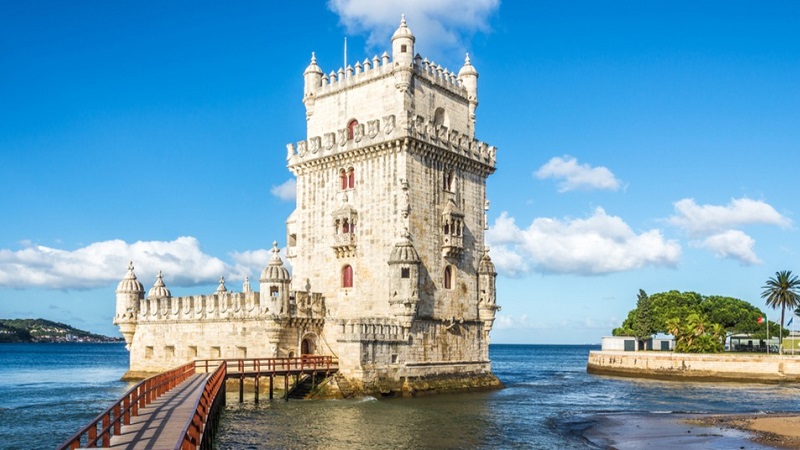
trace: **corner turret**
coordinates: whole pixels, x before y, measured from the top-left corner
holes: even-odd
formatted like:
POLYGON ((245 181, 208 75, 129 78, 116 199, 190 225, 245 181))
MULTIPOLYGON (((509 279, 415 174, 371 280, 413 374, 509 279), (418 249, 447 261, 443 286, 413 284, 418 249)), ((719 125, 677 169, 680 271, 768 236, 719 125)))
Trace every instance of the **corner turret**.
POLYGON ((418 253, 411 242, 409 231, 405 229, 400 241, 396 243, 390 255, 388 262, 391 272, 389 301, 393 314, 397 316, 403 326, 410 327, 417 312, 419 299, 419 267, 421 262, 418 253))
POLYGON ((470 120, 471 120, 474 128, 475 114, 478 104, 478 86, 477 88, 478 73, 474 66, 471 63, 468 52, 465 57, 465 62, 463 67, 459 70, 458 77, 468 94, 470 120))
POLYGON ((139 303, 144 297, 144 289, 142 283, 138 281, 134 271, 133 263, 129 262, 127 273, 118 285, 116 292, 116 314, 113 323, 119 326, 120 331, 124 338, 126 343, 126 348, 130 350, 130 347, 137 323, 137 318, 139 311, 139 303))
POLYGON ((395 78, 395 84, 398 89, 405 90, 409 88, 412 74, 415 54, 414 49, 415 38, 411 31, 406 25, 405 16, 403 15, 399 26, 391 38, 392 46, 392 58, 394 62, 395 78))
POLYGON ((484 322, 484 332, 487 343, 489 338, 489 332, 492 328, 496 313, 501 309, 496 303, 496 279, 497 273, 489 255, 489 250, 487 246, 478 268, 478 280, 479 298, 478 309, 479 319, 484 322))
POLYGON ((285 267, 280 255, 280 251, 276 241, 273 243, 272 256, 267 266, 263 269, 260 279, 260 294, 262 299, 266 299, 270 314, 278 316, 284 315, 289 313, 289 290, 291 279, 288 271, 285 267))
POLYGON ((315 53, 312 52, 311 60, 309 65, 304 72, 304 94, 303 101, 306 107, 306 112, 307 118, 313 114, 314 98, 322 84, 323 73, 321 69, 317 64, 315 53))

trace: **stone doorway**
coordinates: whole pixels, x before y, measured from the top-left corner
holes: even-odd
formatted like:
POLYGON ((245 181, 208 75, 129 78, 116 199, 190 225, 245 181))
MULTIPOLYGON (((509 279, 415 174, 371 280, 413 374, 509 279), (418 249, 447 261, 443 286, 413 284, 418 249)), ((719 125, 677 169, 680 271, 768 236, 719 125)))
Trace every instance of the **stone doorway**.
POLYGON ((300 352, 302 356, 315 354, 315 340, 313 336, 307 336, 302 339, 301 344, 301 352, 300 352))

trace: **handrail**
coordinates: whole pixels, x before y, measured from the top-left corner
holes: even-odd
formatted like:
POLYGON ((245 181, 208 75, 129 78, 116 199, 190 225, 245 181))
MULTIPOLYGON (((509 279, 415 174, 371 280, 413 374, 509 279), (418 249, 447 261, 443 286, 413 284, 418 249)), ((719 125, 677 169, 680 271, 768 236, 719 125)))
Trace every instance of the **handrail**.
POLYGON ((196 360, 139 382, 111 406, 96 417, 87 425, 59 446, 58 450, 73 450, 82 446, 89 447, 108 447, 112 436, 120 436, 122 425, 130 425, 132 417, 138 416, 140 409, 145 407, 198 371, 204 369, 205 373, 213 372, 205 384, 202 396, 196 401, 195 412, 184 428, 183 438, 174 448, 181 449, 209 448, 213 437, 213 426, 210 433, 205 432, 208 422, 215 423, 220 402, 224 402, 224 380, 229 376, 243 376, 250 371, 260 374, 273 374, 310 371, 315 372, 323 370, 327 372, 338 370, 338 361, 331 356, 313 355, 304 355, 299 357, 285 358, 217 359, 196 360), (231 371, 234 362, 236 369, 231 371), (219 390, 223 390, 223 394, 219 395, 219 390))
POLYGON ((195 363, 191 362, 141 381, 131 388, 115 403, 96 417, 87 425, 59 446, 57 450, 74 449, 81 447, 81 440, 85 438, 85 447, 110 446, 111 435, 120 435, 122 425, 129 425, 132 417, 138 416, 139 409, 143 408, 188 378, 195 373, 195 363), (102 426, 98 432, 98 425, 102 426))
POLYGON ((218 411, 220 404, 224 401, 225 391, 224 393, 225 377, 227 370, 227 364, 224 360, 206 381, 202 394, 194 404, 194 413, 183 428, 182 441, 176 444, 175 450, 195 450, 199 445, 201 449, 210 448, 218 417, 218 411), (209 421, 211 425, 209 430, 209 421))
POLYGON ((199 370, 205 367, 206 373, 215 363, 228 362, 228 375, 236 375, 248 372, 265 373, 277 373, 309 369, 315 371, 324 369, 328 371, 338 368, 338 362, 332 356, 326 355, 304 355, 300 357, 286 358, 244 358, 195 360, 199 370))

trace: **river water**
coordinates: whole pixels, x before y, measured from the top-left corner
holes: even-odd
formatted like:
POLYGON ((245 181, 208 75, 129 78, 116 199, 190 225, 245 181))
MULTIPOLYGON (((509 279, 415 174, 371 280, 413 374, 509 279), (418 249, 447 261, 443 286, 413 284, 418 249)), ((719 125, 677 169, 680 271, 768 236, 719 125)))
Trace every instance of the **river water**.
MULTIPOLYGON (((598 448, 583 437, 583 431, 605 418, 641 418, 653 415, 667 417, 679 413, 708 413, 800 412, 800 386, 723 383, 693 383, 626 379, 589 375, 585 370, 588 352, 597 346, 491 345, 490 350, 494 373, 507 385, 502 391, 439 395, 412 399, 372 399, 308 401, 263 401, 257 405, 250 399, 239 405, 237 392, 229 392, 215 447, 225 449, 294 448, 401 449, 434 448, 538 448, 580 449, 598 448)), ((52 449, 99 413, 131 385, 118 381, 127 368, 127 351, 120 344, 0 344, 0 449, 52 449)))

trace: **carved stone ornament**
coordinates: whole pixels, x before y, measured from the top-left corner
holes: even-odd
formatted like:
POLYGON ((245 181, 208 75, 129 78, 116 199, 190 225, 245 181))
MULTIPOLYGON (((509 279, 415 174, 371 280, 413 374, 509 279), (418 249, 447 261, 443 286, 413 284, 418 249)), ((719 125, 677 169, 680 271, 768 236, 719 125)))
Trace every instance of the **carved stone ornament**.
POLYGON ((326 150, 330 150, 333 146, 335 142, 335 134, 333 133, 325 133, 323 137, 322 145, 326 150))
POLYGON ((367 134, 370 138, 374 138, 377 136, 379 129, 379 120, 375 119, 377 120, 371 120, 367 122, 367 128, 368 126, 367 134))
POLYGON ((394 115, 384 116, 383 120, 385 124, 384 128, 385 130, 385 134, 390 134, 394 131, 395 127, 395 117, 394 115))
POLYGON ((293 155, 294 157, 295 151, 294 144, 290 143, 286 145, 287 153, 286 159, 288 160, 292 158, 293 155))
POLYGON ((305 155, 307 151, 307 142, 305 141, 300 141, 297 143, 298 155, 301 157, 305 156, 305 155))
POLYGON ((348 130, 346 129, 341 129, 339 130, 338 131, 338 139, 339 145, 343 147, 346 145, 348 138, 348 130))
POLYGON ((364 135, 364 125, 362 124, 358 124, 354 127, 353 131, 354 131, 353 135, 354 139, 356 142, 360 142, 364 135))
POLYGON ((313 137, 309 140, 310 146, 310 150, 312 154, 316 154, 320 149, 320 138, 318 137, 313 137))

